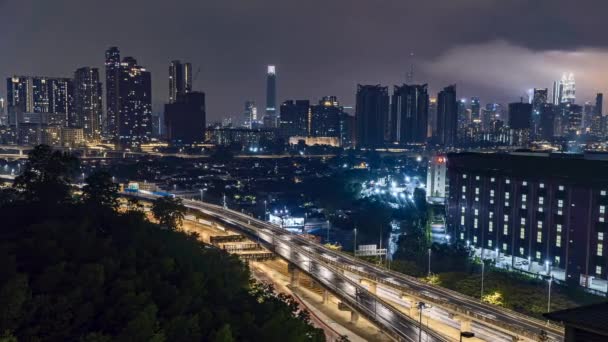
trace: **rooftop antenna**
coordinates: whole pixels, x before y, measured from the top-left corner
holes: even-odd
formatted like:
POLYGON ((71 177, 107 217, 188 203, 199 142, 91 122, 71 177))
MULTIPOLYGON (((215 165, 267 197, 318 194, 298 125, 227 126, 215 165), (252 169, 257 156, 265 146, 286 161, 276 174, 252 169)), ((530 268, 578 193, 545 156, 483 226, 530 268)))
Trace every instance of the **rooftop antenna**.
POLYGON ((414 77, 414 64, 413 60, 414 58, 414 54, 412 51, 409 55, 410 59, 410 69, 408 73, 406 75, 406 82, 410 84, 413 83, 414 77))

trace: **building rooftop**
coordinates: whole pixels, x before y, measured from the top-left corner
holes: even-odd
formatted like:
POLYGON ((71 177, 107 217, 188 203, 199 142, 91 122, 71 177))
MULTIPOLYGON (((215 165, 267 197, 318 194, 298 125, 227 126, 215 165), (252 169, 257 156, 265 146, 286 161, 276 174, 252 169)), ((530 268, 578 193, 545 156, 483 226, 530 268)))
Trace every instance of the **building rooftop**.
POLYGON ((544 316, 551 320, 562 322, 566 325, 575 327, 575 328, 591 332, 608 337, 608 302, 596 304, 547 313, 542 316, 544 316))
POLYGON ((501 153, 483 153, 466 152, 462 153, 448 153, 448 169, 466 172, 477 172, 481 174, 496 175, 502 175, 514 177, 526 177, 532 179, 537 178, 542 179, 551 178, 562 179, 567 183, 590 184, 608 184, 608 155, 604 154, 545 153, 527 152, 501 153))

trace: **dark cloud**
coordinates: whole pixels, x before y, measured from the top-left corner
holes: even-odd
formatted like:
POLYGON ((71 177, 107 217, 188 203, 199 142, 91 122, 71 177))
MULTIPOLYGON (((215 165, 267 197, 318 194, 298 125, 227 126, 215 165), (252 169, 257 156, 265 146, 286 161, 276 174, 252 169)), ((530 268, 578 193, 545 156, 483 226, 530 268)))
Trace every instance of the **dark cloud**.
POLYGON ((434 90, 457 81, 464 95, 478 94, 494 99, 518 97, 522 86, 533 86, 557 77, 564 69, 576 71, 581 91, 602 88, 599 72, 567 63, 587 63, 586 59, 567 59, 554 65, 555 70, 531 71, 529 65, 544 66, 535 62, 518 59, 523 68, 505 68, 504 76, 489 63, 482 68, 471 65, 470 60, 485 61, 483 54, 492 55, 492 59, 527 56, 531 58, 552 51, 599 53, 608 46, 602 17, 608 10, 608 0, 417 0, 175 0, 171 1, 141 0, 116 0, 94 1, 70 0, 36 1, 32 0, 0 1, 0 75, 27 74, 69 75, 80 65, 102 66, 105 47, 118 45, 124 55, 133 55, 153 72, 155 107, 159 110, 167 95, 167 64, 177 58, 190 61, 201 70, 195 86, 207 92, 210 116, 215 119, 239 113, 245 99, 253 99, 261 103, 264 98, 264 73, 266 64, 275 63, 278 68, 279 99, 294 98, 316 98, 328 94, 337 95, 347 103, 352 105, 356 83, 361 82, 392 84, 402 81, 410 63, 408 56, 411 51, 416 53, 417 81, 429 82, 434 90), (519 69, 528 72, 519 80, 512 77, 519 69))

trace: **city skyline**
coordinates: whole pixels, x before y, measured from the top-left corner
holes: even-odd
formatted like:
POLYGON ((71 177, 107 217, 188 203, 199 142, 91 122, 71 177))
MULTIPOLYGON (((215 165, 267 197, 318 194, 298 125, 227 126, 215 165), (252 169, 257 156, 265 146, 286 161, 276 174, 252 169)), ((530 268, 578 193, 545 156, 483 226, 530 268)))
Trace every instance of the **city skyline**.
MULTIPOLYGON (((19 47, 18 40, 27 39, 45 51, 45 56, 18 47, 4 56, 0 71, 4 77, 19 75, 47 75, 51 77, 68 77, 75 69, 86 66, 103 69, 103 50, 116 45, 127 55, 135 55, 152 72, 154 112, 161 112, 168 95, 166 89, 167 67, 173 59, 188 60, 202 69, 192 88, 208 93, 208 109, 210 121, 240 114, 244 100, 252 99, 259 104, 265 103, 265 71, 268 64, 277 66, 277 104, 287 99, 306 98, 313 101, 327 95, 336 95, 346 106, 354 104, 357 83, 392 86, 403 83, 412 63, 414 64, 414 83, 428 83, 431 97, 448 84, 457 83, 460 97, 478 96, 483 103, 493 102, 506 103, 515 101, 531 88, 550 88, 563 72, 574 72, 577 84, 577 102, 591 101, 596 92, 606 92, 605 78, 601 61, 606 59, 603 43, 588 25, 573 25, 582 20, 591 21, 607 5, 581 6, 546 6, 548 2, 541 1, 524 13, 518 12, 519 4, 482 4, 476 1, 455 5, 443 5, 437 13, 431 14, 430 5, 418 4, 413 9, 410 2, 393 2, 392 6, 376 9, 362 2, 334 2, 327 11, 332 15, 315 12, 315 2, 296 5, 270 2, 266 5, 220 4, 213 6, 186 1, 180 3, 187 17, 200 13, 211 20, 180 21, 180 25, 158 28, 146 24, 145 29, 134 28, 128 15, 116 12, 112 27, 97 24, 104 18, 112 4, 80 6, 67 1, 53 4, 0 3, 1 13, 12 13, 0 25, 2 38, 8 46, 19 47), (521 28, 482 33, 474 28, 501 12, 506 18, 515 19, 521 28), (446 30, 447 23, 436 22, 450 10, 469 18, 475 15, 475 23, 453 32, 446 30), (87 9, 101 14, 66 26, 51 20, 53 13, 72 13, 71 17, 81 18, 87 9), (285 39, 286 32, 280 29, 282 21, 265 20, 295 9, 298 15, 291 16, 294 40, 285 39), (390 8, 407 17, 402 28, 380 22, 382 15, 392 16, 390 8), (422 19, 427 21, 428 31, 414 38, 407 30, 422 19), (15 24, 14 18, 37 22, 35 29, 8 29, 15 24), (293 48, 298 42, 324 49, 323 57, 315 53, 293 48), (320 28, 310 28, 302 22, 309 12, 314 14, 320 28), (363 28, 353 28, 348 16, 368 19, 363 28), (231 28, 219 20, 239 14, 240 20, 231 28), (536 24, 530 18, 541 11, 547 20, 536 24), (392 44, 396 34, 403 34, 403 44, 392 44), (245 58, 236 51, 256 51, 245 58), (368 51, 359 51, 362 43, 368 44, 368 51), (345 27, 340 29, 337 19, 343 18, 345 27), (373 39, 374 35, 382 34, 387 39, 373 39), (569 34, 558 31, 567 25, 569 34), (335 39, 323 39, 330 32, 335 39), (49 34, 64 39, 49 39, 49 34), (370 53, 377 48, 382 54, 370 53), (539 37, 538 29, 547 36, 539 37), (253 24, 257 29, 246 31, 253 24), (409 18, 415 14, 423 18, 409 18)), ((145 3, 148 20, 165 19, 172 23, 171 15, 175 10, 166 5, 145 3)), ((128 14, 136 2, 122 5, 128 14)))

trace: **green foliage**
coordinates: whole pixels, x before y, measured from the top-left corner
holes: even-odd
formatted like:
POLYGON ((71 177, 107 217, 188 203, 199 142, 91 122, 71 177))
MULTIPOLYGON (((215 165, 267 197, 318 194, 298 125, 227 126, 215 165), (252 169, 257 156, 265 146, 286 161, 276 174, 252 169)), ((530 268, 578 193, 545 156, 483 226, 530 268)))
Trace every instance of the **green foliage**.
POLYGON ((118 200, 118 184, 114 183, 110 174, 104 171, 92 173, 86 180, 86 184, 83 188, 83 199, 85 203, 96 206, 99 205, 103 207, 114 209, 118 208, 119 203, 118 200))
POLYGON ((152 212, 154 216, 159 222, 163 226, 168 228, 172 230, 175 230, 181 225, 185 215, 186 209, 183 205, 181 199, 176 197, 158 197, 153 203, 152 212))
POLYGON ((47 157, 47 166, 35 155, 36 162, 30 162, 33 175, 24 178, 19 188, 23 196, 0 207, 0 341, 84 341, 88 342, 143 341, 322 341, 323 332, 309 325, 307 315, 297 309, 290 300, 277 295, 268 288, 250 284, 249 268, 237 258, 217 249, 203 248, 196 236, 165 229, 148 221, 138 212, 118 213, 95 201, 108 198, 97 194, 108 190, 105 186, 90 188, 84 197, 88 203, 66 200, 65 193, 57 192, 55 199, 39 182, 43 179, 53 180, 56 186, 66 184, 68 177, 63 173, 67 168, 59 168, 54 176, 39 177, 38 173, 51 174, 58 161, 47 157), (50 203, 55 202, 53 210, 41 210, 50 203), (96 215, 102 209, 105 215, 96 215))
POLYGON ((48 145, 38 145, 29 153, 28 160, 22 173, 15 180, 14 187, 22 192, 27 200, 44 202, 50 204, 65 202, 71 200, 70 187, 71 177, 77 169, 79 164, 78 159, 69 154, 52 150, 48 145))

